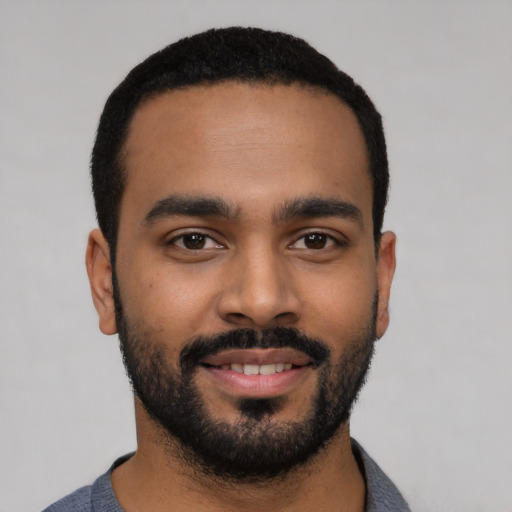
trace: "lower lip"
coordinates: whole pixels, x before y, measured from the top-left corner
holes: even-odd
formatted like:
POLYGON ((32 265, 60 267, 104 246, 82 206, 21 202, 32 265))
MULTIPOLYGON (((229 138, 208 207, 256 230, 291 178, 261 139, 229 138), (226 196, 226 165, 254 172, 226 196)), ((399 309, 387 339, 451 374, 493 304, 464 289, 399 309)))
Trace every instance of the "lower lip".
POLYGON ((247 398, 270 398, 285 394, 299 384, 305 377, 309 370, 308 366, 300 367, 269 375, 247 375, 230 370, 225 370, 215 367, 207 367, 201 366, 201 370, 205 372, 219 384, 223 389, 232 394, 247 398))

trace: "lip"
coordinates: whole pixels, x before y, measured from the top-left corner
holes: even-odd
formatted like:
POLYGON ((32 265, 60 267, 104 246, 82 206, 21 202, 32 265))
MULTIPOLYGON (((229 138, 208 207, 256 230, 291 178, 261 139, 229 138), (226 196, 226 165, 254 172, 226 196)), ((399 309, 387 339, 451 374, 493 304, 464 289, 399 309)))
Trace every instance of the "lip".
POLYGON ((218 386, 228 393, 243 398, 270 398, 280 396, 290 391, 300 383, 311 370, 309 366, 296 367, 282 372, 270 375, 247 375, 231 370, 223 370, 217 367, 210 367, 200 366, 200 371, 206 373, 209 377, 215 381, 218 386))
POLYGON ((278 349, 243 349, 227 350, 213 356, 206 357, 198 369, 211 379, 224 391, 231 395, 243 398, 270 398, 284 395, 301 384, 308 374, 312 371, 310 358, 302 352, 289 348, 282 348, 278 349), (280 363, 289 363, 293 365, 291 369, 268 375, 248 375, 229 369, 222 369, 221 365, 228 365, 234 363, 260 365, 280 363))
POLYGON ((255 364, 260 365, 280 363, 290 363, 295 366, 305 366, 311 363, 310 358, 302 352, 291 348, 282 348, 276 349, 270 348, 268 349, 235 349, 223 351, 215 355, 206 357, 201 363, 211 366, 219 367, 225 364, 239 363, 242 364, 255 364))

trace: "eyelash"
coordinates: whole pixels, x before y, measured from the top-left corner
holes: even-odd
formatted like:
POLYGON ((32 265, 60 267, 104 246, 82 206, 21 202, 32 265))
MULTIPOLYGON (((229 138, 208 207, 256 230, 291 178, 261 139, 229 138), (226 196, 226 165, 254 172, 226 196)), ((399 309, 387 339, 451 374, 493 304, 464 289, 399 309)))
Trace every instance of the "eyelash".
POLYGON ((345 242, 327 233, 320 231, 312 231, 302 235, 293 242, 289 247, 291 248, 295 245, 297 245, 299 241, 303 241, 304 244, 306 244, 306 238, 309 237, 319 236, 323 238, 325 243, 324 247, 317 248, 305 247, 302 249, 307 250, 318 251, 327 249, 333 245, 342 247, 346 245, 345 242))
POLYGON ((189 248, 185 246, 184 241, 185 237, 192 237, 197 236, 202 237, 205 242, 210 241, 215 244, 215 248, 219 247, 220 248, 225 247, 218 242, 212 237, 206 233, 199 231, 192 231, 190 232, 183 233, 174 237, 166 243, 169 245, 173 245, 187 251, 199 251, 204 249, 204 246, 197 249, 189 248), (178 245, 177 241, 181 240, 183 245, 178 245))

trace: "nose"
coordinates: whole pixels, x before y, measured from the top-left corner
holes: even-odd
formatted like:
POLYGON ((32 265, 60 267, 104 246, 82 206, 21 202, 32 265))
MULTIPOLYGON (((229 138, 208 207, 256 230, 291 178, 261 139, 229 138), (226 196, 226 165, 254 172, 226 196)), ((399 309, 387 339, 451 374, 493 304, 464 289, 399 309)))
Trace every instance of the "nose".
POLYGON ((252 253, 246 257, 240 257, 233 261, 228 270, 229 274, 218 302, 218 314, 226 322, 239 327, 262 329, 278 326, 292 326, 297 323, 301 315, 302 304, 295 286, 292 273, 279 255, 268 249, 252 253))

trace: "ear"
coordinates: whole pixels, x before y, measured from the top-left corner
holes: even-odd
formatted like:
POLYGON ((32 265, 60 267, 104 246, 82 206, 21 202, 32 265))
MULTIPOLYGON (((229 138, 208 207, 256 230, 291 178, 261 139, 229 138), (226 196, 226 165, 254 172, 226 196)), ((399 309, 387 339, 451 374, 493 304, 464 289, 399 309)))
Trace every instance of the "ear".
POLYGON ((378 302, 377 320, 376 329, 378 339, 383 336, 389 324, 389 302, 391 285, 395 270, 396 264, 395 250, 396 242, 396 235, 389 231, 382 234, 379 248, 377 266, 378 302))
POLYGON ((93 301, 99 316, 99 328, 104 334, 111 335, 116 333, 117 329, 115 317, 115 310, 112 281, 112 270, 110 260, 110 252, 108 244, 102 233, 99 229, 95 229, 89 234, 86 256, 86 265, 93 301))

